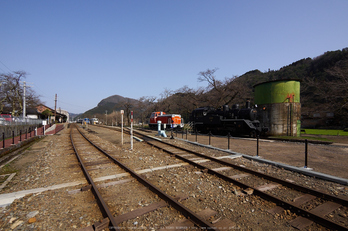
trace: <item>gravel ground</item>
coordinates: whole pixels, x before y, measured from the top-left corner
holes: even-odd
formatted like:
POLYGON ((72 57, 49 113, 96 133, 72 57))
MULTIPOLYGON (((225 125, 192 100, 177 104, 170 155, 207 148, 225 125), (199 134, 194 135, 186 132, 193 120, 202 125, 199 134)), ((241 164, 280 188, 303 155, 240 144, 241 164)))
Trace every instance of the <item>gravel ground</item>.
MULTIPOLYGON (((74 230, 88 226, 102 219, 91 191, 78 191, 82 186, 86 185, 86 181, 77 163, 76 158, 70 145, 68 129, 64 129, 60 134, 46 137, 25 151, 20 158, 1 169, 1 174, 16 171, 16 175, 0 193, 3 194, 67 183, 75 185, 58 189, 29 194, 24 197, 17 199, 10 205, 4 208, 0 208, 0 230, 74 230)), ((215 211, 215 215, 208 218, 210 222, 224 219, 228 219, 233 222, 232 229, 249 230, 295 230, 287 223, 297 216, 287 210, 282 213, 273 215, 267 212, 274 204, 253 195, 236 196, 241 189, 188 165, 143 173, 145 177, 168 194, 173 196, 186 195, 187 199, 181 202, 186 206, 196 212, 209 208, 215 211)), ((142 143, 134 142, 134 149, 130 151, 130 143, 129 138, 125 136, 122 147, 119 133, 96 127, 90 127, 94 132, 87 134, 105 150, 134 170, 141 170, 184 163, 142 143)), ((115 215, 120 215, 128 211, 156 202, 156 198, 147 197, 147 190, 131 181, 120 186, 111 186, 101 189, 106 192, 109 204, 114 210, 115 215)), ((241 158, 230 160, 235 163, 267 173, 281 178, 293 180, 308 187, 322 190, 334 195, 348 196, 348 187, 330 182, 316 179, 264 164, 251 161, 241 158)), ((121 227, 126 230, 142 229, 157 230, 184 218, 170 207, 164 207, 146 215, 120 223, 121 227)), ((335 164, 338 152, 342 159, 339 164, 344 165, 347 157, 345 147, 331 147, 316 145, 310 149, 329 158, 331 152, 331 161, 334 165, 329 171, 325 166, 314 167, 316 171, 320 170, 329 172, 333 175, 348 178, 346 174, 338 168, 335 164)), ((279 153, 288 152, 303 149, 303 144, 277 142, 277 148, 272 149, 267 146, 269 142, 261 142, 261 151, 264 158, 291 164, 291 155, 283 159, 279 153), (266 152, 271 158, 266 157, 266 152)), ((235 151, 251 155, 255 153, 254 141, 247 141, 238 139, 231 148, 235 151)), ((216 156, 227 154, 212 150, 209 150, 180 141, 167 139, 168 142, 174 142, 183 146, 196 149, 208 154, 216 156)), ((95 172, 96 176, 109 175, 101 164, 99 172, 95 172)), ((348 214, 347 210, 337 211, 342 219, 347 219, 348 214)), ((327 230, 315 224, 304 230, 327 230)), ((111 179, 99 182, 106 183, 130 178, 125 176, 118 179, 111 179)), ((212 141, 218 144, 217 140, 212 141)))
MULTIPOLYGON (((315 171, 331 175, 348 179, 348 173, 347 169, 348 161, 348 137, 337 137, 333 136, 328 139, 341 143, 335 143, 332 145, 328 145, 308 144, 308 160, 307 167, 311 168, 315 171)), ((260 139, 259 146, 259 156, 265 159, 298 167, 305 167, 305 144, 298 142, 285 142, 270 140, 264 140, 260 139)), ((252 156, 256 156, 257 150, 256 144, 256 139, 248 139, 234 138, 230 140, 230 150, 252 156)), ((224 149, 228 149, 228 141, 226 137, 221 138, 219 137, 212 137, 210 142, 212 146, 224 149)), ((209 145, 209 136, 199 136, 197 139, 199 143, 209 145)), ((196 140, 195 135, 189 135, 187 140, 195 142, 196 140)), ((183 136, 178 135, 178 139, 183 136)))

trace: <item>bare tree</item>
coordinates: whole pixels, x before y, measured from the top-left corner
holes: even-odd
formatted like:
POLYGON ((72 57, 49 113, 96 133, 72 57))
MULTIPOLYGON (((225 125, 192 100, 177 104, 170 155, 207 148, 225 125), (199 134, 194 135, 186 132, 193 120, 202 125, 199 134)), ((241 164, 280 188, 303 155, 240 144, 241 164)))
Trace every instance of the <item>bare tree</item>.
MULTIPOLYGON (((0 97, 0 113, 2 113, 5 107, 12 111, 12 115, 17 116, 21 114, 23 110, 23 89, 21 83, 26 77, 26 72, 22 71, 17 71, 13 73, 4 74, 0 74, 0 82, 1 86, 0 97)), ((39 98, 34 91, 27 87, 26 92, 26 102, 28 106, 35 106, 40 103, 39 98)))
POLYGON ((145 120, 145 118, 150 115, 152 111, 154 111, 156 97, 148 96, 144 96, 139 99, 137 105, 138 111, 142 125, 143 127, 145 120))
POLYGON ((177 92, 175 92, 170 98, 172 102, 172 110, 176 113, 181 114, 183 118, 188 119, 193 109, 199 107, 199 102, 201 97, 200 90, 195 90, 186 86, 185 86, 175 91, 177 92))
POLYGON ((326 72, 330 74, 333 78, 326 84, 325 84, 324 88, 329 88, 331 93, 327 95, 327 100, 333 108, 336 108, 336 113, 342 118, 347 118, 348 114, 348 60, 342 60, 338 62, 331 68, 326 70, 326 72))
POLYGON ((304 87, 301 90, 301 101, 304 106, 302 111, 305 112, 309 108, 314 111, 321 112, 335 112, 335 117, 339 123, 344 123, 348 115, 348 60, 342 60, 337 62, 334 66, 324 71, 329 75, 325 75, 325 80, 316 76, 310 77, 305 78, 305 84, 301 85, 304 87), (310 93, 310 96, 307 94, 310 93))
POLYGON ((236 81, 236 77, 228 78, 227 77, 222 81, 218 80, 215 75, 215 73, 219 68, 215 68, 211 70, 209 69, 203 72, 199 72, 198 81, 203 82, 208 82, 208 85, 205 92, 204 92, 202 100, 213 106, 217 108, 226 104, 230 104, 236 97, 240 92, 240 84, 236 81))
POLYGON ((112 114, 110 115, 112 115, 111 120, 115 122, 115 126, 118 126, 119 123, 121 123, 121 116, 119 111, 114 110, 112 114))
POLYGON ((128 126, 130 125, 130 112, 132 111, 130 111, 133 106, 129 101, 125 101, 123 104, 123 105, 125 109, 125 114, 127 118, 128 126))
MULTIPOLYGON (((106 119, 108 123, 109 124, 117 126, 117 124, 121 122, 120 115, 120 113, 118 111, 114 110, 112 111, 110 111, 105 117, 105 113, 104 115, 100 114, 96 114, 96 117, 102 118, 106 118, 106 119)), ((100 120, 103 121, 103 120, 104 119, 100 120)))
POLYGON ((168 89, 165 89, 160 95, 161 97, 159 98, 155 108, 154 107, 155 111, 164 111, 168 113, 172 113, 171 106, 172 108, 172 102, 171 100, 167 100, 173 95, 173 91, 168 89))

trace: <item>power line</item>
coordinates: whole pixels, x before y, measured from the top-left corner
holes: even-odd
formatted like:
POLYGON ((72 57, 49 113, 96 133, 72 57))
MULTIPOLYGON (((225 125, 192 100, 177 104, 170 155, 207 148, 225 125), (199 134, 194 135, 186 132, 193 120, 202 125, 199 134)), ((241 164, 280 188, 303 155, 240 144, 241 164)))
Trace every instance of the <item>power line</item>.
MULTIPOLYGON (((88 110, 89 109, 91 108, 79 105, 68 103, 64 101, 59 100, 58 103, 59 104, 63 105, 67 105, 80 108, 88 110)), ((34 87, 38 89, 41 94, 42 92, 42 94, 38 96, 41 98, 43 98, 50 102, 51 102, 51 98, 53 97, 47 97, 45 93, 36 85, 34 83, 34 87)))
POLYGON ((58 101, 61 103, 76 107, 85 108, 85 109, 89 109, 89 108, 84 106, 71 104, 69 103, 64 102, 62 101, 58 101))
MULTIPOLYGON (((75 108, 78 108, 86 110, 88 110, 91 108, 89 107, 84 106, 68 103, 64 101, 58 100, 57 104, 60 105, 67 106, 65 105, 72 106, 75 108)), ((42 98, 46 99, 49 103, 48 103, 49 105, 51 101, 51 97, 49 97, 45 96, 48 95, 41 89, 36 85, 34 84, 33 86, 41 93, 43 94, 38 96, 41 98, 42 98)))
MULTIPOLYGON (((9 68, 0 60, 0 63, 2 63, 4 67, 5 66, 10 72, 14 72, 9 68)), ((4 71, 5 70, 1 69, 2 70, 4 71)))

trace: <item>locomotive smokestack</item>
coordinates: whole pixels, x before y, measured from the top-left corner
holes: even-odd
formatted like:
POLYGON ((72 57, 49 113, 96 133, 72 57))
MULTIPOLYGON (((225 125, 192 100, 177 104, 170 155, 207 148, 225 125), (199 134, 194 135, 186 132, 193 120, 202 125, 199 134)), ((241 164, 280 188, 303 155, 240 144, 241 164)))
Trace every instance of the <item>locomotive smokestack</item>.
POLYGON ((246 108, 250 108, 250 100, 247 100, 246 103, 246 108))

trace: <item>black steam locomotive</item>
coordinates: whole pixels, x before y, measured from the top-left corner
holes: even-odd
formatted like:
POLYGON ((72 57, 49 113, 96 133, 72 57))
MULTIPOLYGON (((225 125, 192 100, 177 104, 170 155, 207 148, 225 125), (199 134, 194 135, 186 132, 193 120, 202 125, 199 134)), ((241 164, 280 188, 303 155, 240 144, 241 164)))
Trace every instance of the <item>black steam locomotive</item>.
POLYGON ((233 105, 231 109, 225 104, 222 109, 216 109, 212 107, 201 107, 193 110, 189 120, 192 122, 194 131, 205 133, 210 132, 214 134, 226 134, 230 133, 230 135, 235 136, 246 136, 255 137, 258 135, 264 135, 269 129, 265 127, 261 127, 260 123, 257 119, 257 110, 250 107, 250 103, 248 100, 245 108, 240 109, 238 104, 233 105))

